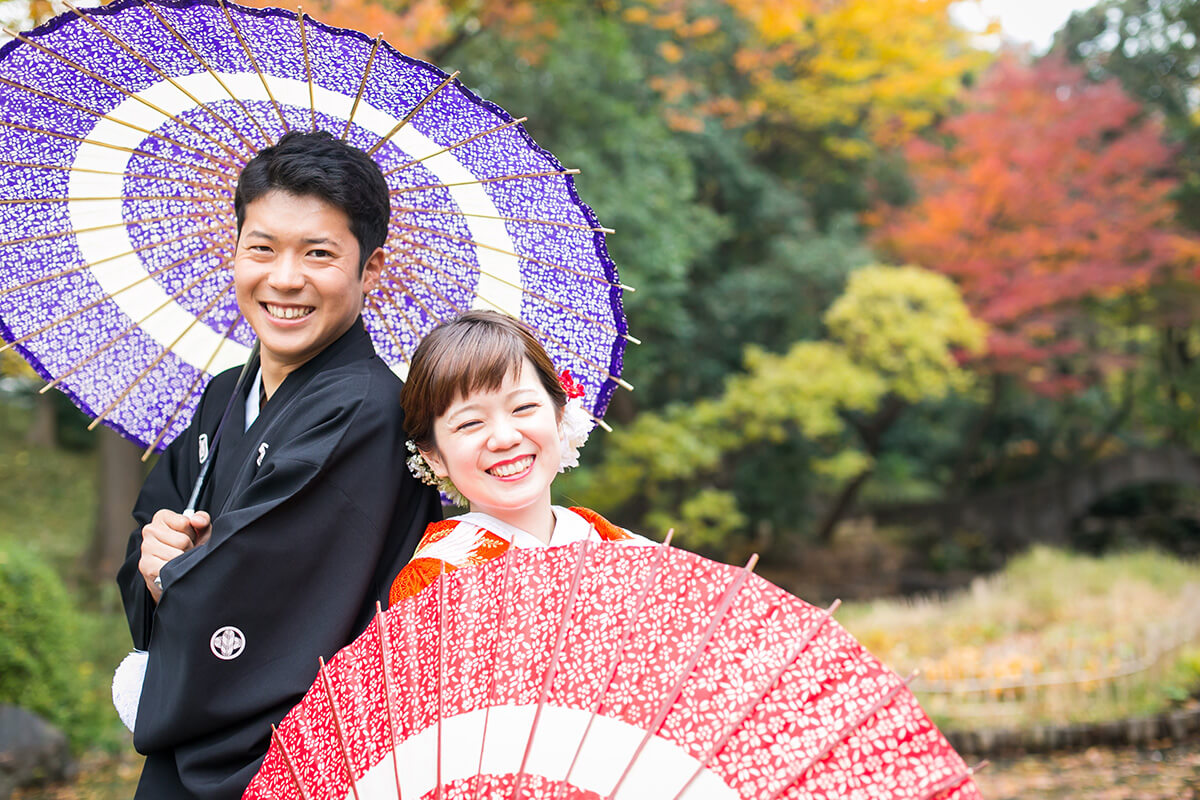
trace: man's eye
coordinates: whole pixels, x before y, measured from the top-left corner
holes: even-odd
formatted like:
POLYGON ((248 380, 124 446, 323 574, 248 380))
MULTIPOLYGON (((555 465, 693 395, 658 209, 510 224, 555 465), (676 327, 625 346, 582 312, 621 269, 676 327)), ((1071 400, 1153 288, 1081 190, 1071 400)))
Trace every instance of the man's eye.
POLYGON ((333 257, 333 253, 327 250, 311 250, 309 255, 316 258, 320 258, 324 259, 333 257))

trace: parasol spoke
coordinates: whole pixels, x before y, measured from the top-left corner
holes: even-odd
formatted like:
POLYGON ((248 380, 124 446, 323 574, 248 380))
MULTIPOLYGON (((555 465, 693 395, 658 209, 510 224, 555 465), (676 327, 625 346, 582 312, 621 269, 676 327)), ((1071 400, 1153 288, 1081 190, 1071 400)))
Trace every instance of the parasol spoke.
POLYGON ((355 800, 360 800, 349 750, 345 736, 343 722, 337 701, 331 686, 325 661, 323 656, 319 656, 319 673, 325 693, 329 703, 334 726, 335 736, 339 744, 343 758, 346 771, 355 800))
MULTIPOLYGON (((0 126, 29 133, 76 142, 133 154, 175 165, 183 168, 205 172, 224 177, 227 173, 216 169, 178 160, 157 154, 138 148, 133 148, 101 141, 87 139, 83 137, 15 123, 0 119, 0 126)), ((219 164, 224 163, 207 155, 205 156, 219 164)))
MULTIPOLYGON (((253 145, 225 118, 195 96, 171 76, 165 72, 146 56, 133 48, 99 23, 93 16, 84 13, 68 0, 64 0, 64 4, 74 13, 153 72, 159 79, 167 82, 187 97, 197 106, 222 125, 244 144, 251 155, 254 151, 253 145)), ((239 153, 235 151, 224 142, 210 135, 205 135, 208 139, 243 164, 247 161, 247 153, 239 153)))
MULTIPOLYGON (((591 317, 576 309, 538 292, 529 289, 522 285, 480 268, 478 274, 485 275, 498 282, 520 291, 524 294, 547 303, 583 321, 591 323, 604 330, 617 336, 625 336, 614 327, 603 320, 591 317)), ((406 228, 435 233, 440 233, 433 229, 402 226, 406 228)), ((407 242, 416 245, 412 240, 404 240, 407 242)), ((465 264, 461 259, 453 259, 465 264)))
POLYGON ((703 758, 699 759, 699 765, 689 779, 670 800, 679 800, 702 773, 722 751, 732 736, 777 683, 785 672, 800 656, 814 639, 833 618, 834 613, 840 605, 841 600, 836 600, 804 633, 792 646, 778 667, 771 672, 759 690, 755 691, 737 712, 733 714, 721 735, 714 741, 703 758))
POLYGON ((726 616, 734 601, 748 580, 758 560, 756 553, 725 589, 709 623, 684 666, 679 672, 676 682, 666 694, 650 723, 646 728, 643 737, 606 800, 612 800, 616 795, 644 751, 645 747, 658 732, 675 704, 687 681, 689 679, 726 616))
POLYGON ((132 322, 124 329, 88 355, 63 374, 39 389, 39 393, 43 393, 55 387, 70 377, 83 367, 94 360, 134 331, 143 323, 166 307, 203 280, 225 267, 221 266, 213 268, 202 274, 170 296, 140 319, 132 322))
POLYGON ((454 150, 488 135, 527 121, 528 117, 523 117, 493 127, 475 134, 427 155, 414 159, 384 172, 385 177, 389 177, 432 158, 454 150))
POLYGON ((826 741, 818 752, 803 762, 800 768, 792 772, 776 792, 772 794, 768 800, 777 800, 808 772, 813 766, 821 760, 835 747, 881 709, 890 703, 900 691, 906 688, 909 678, 897 683, 849 724, 845 725, 837 734, 826 741))
POLYGON ((380 44, 382 40, 383 34, 379 33, 373 42, 351 109, 340 137, 343 142, 347 139, 356 113, 367 84, 371 69, 380 44))
MULTIPOLYGON (((208 212, 192 212, 187 214, 167 215, 126 220, 95 226, 62 230, 41 234, 20 239, 0 241, 0 247, 19 245, 65 237, 134 225, 151 224, 168 220, 206 218, 213 216, 208 212)), ((5 162, 0 161, 0 166, 5 162)))
POLYGON ((247 108, 241 98, 234 93, 205 59, 161 14, 151 0, 141 0, 143 7, 150 11, 175 39, 180 44, 190 53, 207 73, 211 77, 215 80, 249 120, 257 129, 263 140, 268 146, 274 144, 274 139, 264 128, 256 115, 247 108))
POLYGON ((389 659, 390 645, 381 605, 378 601, 376 605, 375 628, 380 646, 380 654, 385 697, 385 705, 388 723, 389 747, 390 756, 392 760, 397 800, 403 800, 400 782, 398 760, 396 753, 397 738, 396 733, 396 724, 394 716, 394 690, 389 659))
POLYGON ((217 0, 218 4, 224 12, 226 19, 259 79, 272 105, 282 124, 285 133, 291 129, 278 102, 271 91, 265 76, 258 63, 252 51, 243 37, 234 18, 231 13, 225 0, 217 0))
POLYGON ((88 426, 88 430, 92 430, 104 420, 132 391, 143 380, 157 367, 178 344, 200 321, 212 308, 225 292, 234 284, 231 280, 220 292, 214 294, 214 296, 200 313, 194 316, 187 326, 178 334, 168 347, 162 349, 159 353, 111 403, 96 416, 88 426))
MULTIPOLYGON (((13 31, 6 27, 2 30, 9 35, 37 49, 63 64, 119 93, 129 99, 135 100, 173 122, 219 144, 216 140, 202 130, 137 94, 102 76, 38 42, 34 41, 23 34, 13 31)), ((236 169, 235 165, 208 153, 204 153, 206 159, 231 169, 236 169)))
MULTIPOLYGON (((430 228, 401 223, 397 223, 397 227, 407 230, 432 234, 439 237, 469 245, 473 247, 485 249, 532 263, 561 271, 613 288, 619 288, 623 290, 633 291, 632 287, 620 283, 615 284, 601 277, 578 271, 566 266, 536 258, 523 254, 497 247, 452 233, 430 228)), ((411 240, 405 239, 407 243, 417 244, 411 240)))
MULTIPOLYGON (((406 274, 411 275, 412 282, 420 285, 434 295, 457 314, 464 314, 467 310, 444 295, 434 285, 406 269, 406 274)), ((445 321, 444 317, 434 313, 414 294, 406 283, 394 276, 389 275, 388 280, 416 303, 437 323, 445 321)), ((418 263, 422 263, 419 259, 415 259, 418 263)))
MULTIPOLYGON (((393 299, 395 292, 390 288, 381 289, 382 299, 387 301, 388 305, 396 311, 401 319, 419 342, 421 337, 420 333, 402 309, 393 299)), ((394 329, 387 320, 383 313, 383 309, 373 297, 368 296, 368 300, 378 315, 380 322, 385 328, 397 349, 402 351, 402 344, 394 329)), ((418 299, 406 292, 416 302, 420 303, 418 299)), ((440 320, 438 317, 431 315, 431 319, 440 320)))
POLYGON ((202 379, 208 374, 212 365, 225 342, 229 340, 234 329, 243 319, 242 315, 239 313, 228 326, 202 368, 197 374, 187 391, 183 393, 166 422, 158 432, 156 436, 141 456, 141 460, 145 462, 162 441, 173 425, 202 379))
POLYGON ((147 273, 133 282, 112 292, 104 293, 100 298, 72 311, 64 317, 58 318, 38 329, 13 340, 0 347, 0 353, 36 337, 55 327, 59 326, 111 300, 122 293, 139 285, 150 279, 191 261, 216 249, 227 242, 218 242, 199 252, 185 257, 152 272, 147 273))
POLYGON ((389 194, 394 196, 413 192, 462 186, 479 185, 514 180, 544 177, 557 177, 580 174, 580 170, 572 168, 563 170, 543 171, 490 177, 467 181, 447 182, 404 187, 390 190, 389 194))
POLYGON ((434 209, 426 208, 393 206, 393 211, 401 213, 450 215, 513 222, 562 227, 592 232, 611 234, 616 233, 612 228, 593 226, 583 224, 523 217, 503 216, 461 211, 456 209, 434 209))
MULTIPOLYGON (((492 648, 487 702, 484 708, 484 715, 480 743, 480 751, 473 783, 472 800, 481 800, 483 780, 483 762, 490 719, 490 712, 497 704, 497 683, 496 676, 500 650, 501 637, 498 633, 504 630, 509 616, 511 596, 512 558, 506 558, 501 581, 502 601, 498 612, 499 616, 495 628, 497 632, 492 648)), ((506 552, 512 550, 512 544, 510 539, 506 552)))
POLYGON ((75 172, 145 180, 171 184, 185 185, 195 189, 221 191, 226 188, 215 183, 206 183, 163 175, 152 175, 143 173, 121 172, 69 165, 39 164, 27 162, 19 162, 0 159, 0 166, 7 166, 26 169, 68 172, 75 172))
POLYGON ((415 117, 424 106, 446 86, 454 80, 460 73, 456 70, 435 87, 404 116, 393 128, 366 151, 368 155, 374 156, 378 149, 389 140, 415 117))
MULTIPOLYGON (((560 787, 564 796, 589 734, 615 678, 633 636, 635 623, 641 619, 651 590, 657 583, 665 562, 665 555, 670 547, 674 529, 671 530, 662 544, 656 548, 652 563, 646 569, 634 597, 633 607, 627 614, 618 637, 616 646, 612 649, 613 656, 606 668, 606 676, 601 689, 592 705, 588 722, 581 737, 560 787)), ((557 789, 556 800, 561 800, 557 789)))
POLYGON ((0 205, 23 205, 53 203, 88 202, 141 201, 187 201, 195 203, 224 204, 229 203, 227 198, 196 196, 162 195, 115 195, 113 196, 93 196, 79 197, 65 196, 45 198, 28 198, 0 199, 0 205))
POLYGON ((301 781, 294 765, 293 759, 287 747, 279 736, 277 726, 273 723, 271 726, 271 735, 273 743, 279 748, 286 766, 293 781, 303 800, 311 800, 310 796, 305 788, 303 780, 301 781))
POLYGON ((317 125, 315 117, 315 102, 314 87, 311 62, 307 39, 306 28, 304 21, 307 16, 298 5, 297 10, 297 20, 300 31, 300 37, 304 60, 310 107, 311 131, 317 131, 317 125))
POLYGON ((594 525, 589 524, 589 537, 577 553, 576 563, 559 622, 555 641, 540 691, 536 709, 514 786, 513 797, 519 799, 539 722, 554 679, 557 675, 559 663, 574 610, 585 565, 590 561, 595 545, 589 538, 595 531, 594 525))
MULTIPOLYGON (((634 387, 618 376, 612 375, 608 368, 589 357, 576 352, 562 340, 528 321, 522 320, 524 325, 542 338, 544 342, 555 345, 559 352, 565 352, 579 361, 587 364, 599 373, 604 379, 612 381, 626 390, 632 391, 634 387)), ((437 273, 462 289, 468 294, 472 294, 495 310, 508 314, 500 305, 475 292, 473 288, 463 283, 449 273, 417 257, 411 256, 412 261, 437 273)), ((414 279, 442 297, 429 283, 414 275, 414 279)), ((441 254, 434 248, 414 242, 409 242, 415 246, 420 246, 441 254)), ((462 309, 455 304, 449 304, 463 313, 462 309)), ((454 260, 458 260, 451 256, 446 256, 454 260)))
POLYGON ((189 145, 175 138, 104 113, 86 107, 61 97, 44 92, 27 85, 16 82, 0 75, 0 83, 29 93, 48 101, 94 117, 100 120, 106 119, 112 122, 169 144, 183 150, 190 151, 224 166, 226 162, 221 161, 202 149, 189 145))
MULTIPOLYGON (((81 264, 58 272, 36 278, 15 286, 0 290, 0 297, 24 289, 66 276, 87 271, 98 265, 139 253, 162 245, 174 243, 190 237, 224 230, 226 226, 213 226, 209 228, 189 232, 173 238, 143 245, 121 253, 88 263, 81 264)), ((181 262, 174 262, 170 267, 178 266, 181 262)))

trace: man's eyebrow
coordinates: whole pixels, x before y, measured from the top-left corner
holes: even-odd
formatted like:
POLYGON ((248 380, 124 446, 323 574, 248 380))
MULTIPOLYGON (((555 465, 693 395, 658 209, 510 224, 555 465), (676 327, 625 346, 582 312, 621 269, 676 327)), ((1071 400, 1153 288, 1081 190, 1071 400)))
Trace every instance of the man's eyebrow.
POLYGON ((262 238, 270 240, 274 240, 275 237, 266 232, 255 229, 246 231, 243 235, 245 237, 253 237, 262 238))

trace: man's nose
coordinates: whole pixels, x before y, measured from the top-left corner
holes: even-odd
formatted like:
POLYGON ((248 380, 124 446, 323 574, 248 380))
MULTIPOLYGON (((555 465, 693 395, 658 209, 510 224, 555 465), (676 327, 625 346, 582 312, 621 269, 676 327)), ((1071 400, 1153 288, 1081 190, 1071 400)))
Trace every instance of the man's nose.
POLYGON ((305 278, 302 266, 296 257, 285 253, 276 259, 268 276, 268 283, 272 288, 280 290, 296 290, 302 288, 305 282, 305 278))

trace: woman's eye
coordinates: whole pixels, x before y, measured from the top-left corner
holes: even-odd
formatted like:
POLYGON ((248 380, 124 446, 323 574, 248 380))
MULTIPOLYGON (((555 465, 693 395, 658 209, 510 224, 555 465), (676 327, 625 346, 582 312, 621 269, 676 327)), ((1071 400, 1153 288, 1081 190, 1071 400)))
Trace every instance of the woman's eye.
POLYGON ((522 413, 537 409, 540 406, 536 403, 527 403, 519 406, 515 409, 515 413, 522 413))
POLYGON ((456 432, 460 432, 472 429, 482 424, 476 420, 471 420, 459 424, 455 429, 456 432))

